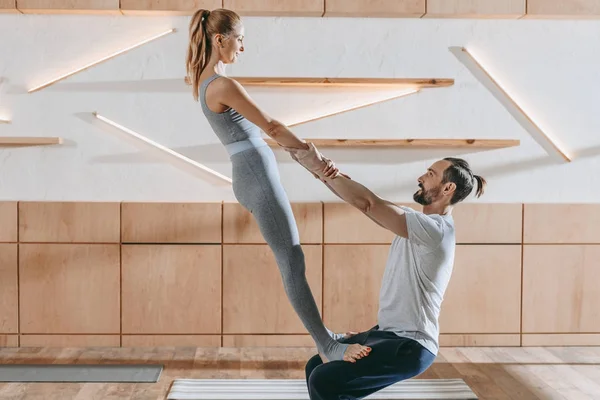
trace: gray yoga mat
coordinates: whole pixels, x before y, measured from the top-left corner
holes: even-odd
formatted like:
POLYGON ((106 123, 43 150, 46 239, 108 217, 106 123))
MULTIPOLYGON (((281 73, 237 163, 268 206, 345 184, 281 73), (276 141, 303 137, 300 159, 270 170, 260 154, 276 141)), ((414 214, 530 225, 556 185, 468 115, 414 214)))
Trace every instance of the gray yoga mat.
POLYGON ((0 382, 111 382, 150 383, 157 382, 163 369, 163 365, 118 365, 100 364, 96 365, 74 364, 67 365, 55 364, 4 364, 0 366, 0 382))

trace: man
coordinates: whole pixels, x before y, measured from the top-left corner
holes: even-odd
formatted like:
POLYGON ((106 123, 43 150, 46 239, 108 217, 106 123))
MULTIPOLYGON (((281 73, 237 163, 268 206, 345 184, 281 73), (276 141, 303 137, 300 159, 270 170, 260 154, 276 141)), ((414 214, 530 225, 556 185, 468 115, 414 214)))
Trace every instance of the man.
POLYGON ((414 193, 413 200, 424 206, 422 213, 381 198, 362 185, 341 174, 330 160, 322 156, 313 144, 309 142, 309 150, 285 149, 302 165, 339 197, 361 211, 377 224, 395 234, 389 252, 379 298, 378 325, 361 334, 330 334, 343 343, 358 343, 369 348, 370 352, 354 362, 335 361, 329 362, 316 354, 306 365, 306 378, 311 400, 349 400, 365 397, 395 383, 422 374, 433 362, 439 349, 439 329, 438 320, 443 297, 452 273, 455 249, 455 230, 451 211, 453 206, 467 198, 477 182, 476 197, 483 195, 486 182, 484 178, 473 174, 467 161, 456 158, 446 158, 433 163, 417 181, 419 189, 414 193))

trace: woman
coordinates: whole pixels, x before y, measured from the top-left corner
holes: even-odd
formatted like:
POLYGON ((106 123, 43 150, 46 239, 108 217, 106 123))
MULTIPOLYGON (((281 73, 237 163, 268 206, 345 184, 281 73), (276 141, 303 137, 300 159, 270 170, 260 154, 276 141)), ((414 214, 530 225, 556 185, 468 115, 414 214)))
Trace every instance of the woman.
MULTIPOLYGON (((241 205, 251 212, 257 222, 263 236, 273 252, 280 271, 287 296, 304 325, 314 340, 324 362, 338 360, 353 362, 368 355, 369 348, 356 344, 343 344, 334 339, 338 336, 325 328, 305 275, 305 262, 298 231, 289 201, 281 183, 276 160, 272 151, 261 136, 261 129, 282 146, 289 148, 308 149, 308 144, 294 135, 286 126, 270 117, 257 106, 238 82, 225 76, 225 66, 237 61, 239 55, 243 50, 244 28, 240 18, 235 12, 223 8, 212 11, 199 10, 194 13, 189 26, 189 43, 186 62, 187 76, 186 81, 192 86, 194 99, 200 101, 203 112, 214 131, 229 153, 233 168, 232 173, 234 195, 241 205)), ((312 161, 316 177, 336 177, 338 172, 331 162, 316 155, 312 161)))

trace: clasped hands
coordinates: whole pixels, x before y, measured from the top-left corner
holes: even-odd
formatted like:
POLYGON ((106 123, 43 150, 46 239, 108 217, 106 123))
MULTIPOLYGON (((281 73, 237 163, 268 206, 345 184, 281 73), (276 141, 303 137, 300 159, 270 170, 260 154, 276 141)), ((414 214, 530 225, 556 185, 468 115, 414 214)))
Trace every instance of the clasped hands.
POLYGON ((340 172, 333 162, 333 161, 321 154, 313 143, 307 142, 308 146, 307 150, 282 146, 288 152, 289 152, 292 158, 313 174, 314 177, 324 182, 325 178, 333 179, 341 175, 349 179, 350 177, 340 172))

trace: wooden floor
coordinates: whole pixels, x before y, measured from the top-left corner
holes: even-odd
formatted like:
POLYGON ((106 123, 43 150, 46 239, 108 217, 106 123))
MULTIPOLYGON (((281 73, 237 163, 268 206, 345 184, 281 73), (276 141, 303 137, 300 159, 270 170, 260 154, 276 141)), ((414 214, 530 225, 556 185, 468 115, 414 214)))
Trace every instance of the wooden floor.
MULTIPOLYGON (((0 383, 0 400, 30 399, 59 400, 80 399, 144 399, 151 400, 164 399, 173 380, 177 378, 255 378, 278 379, 283 378, 304 379, 304 364, 314 353, 309 348, 135 348, 86 348, 0 348, 0 363, 59 363, 64 364, 81 363, 163 363, 165 367, 158 383, 154 384, 58 384, 38 383, 32 384, 0 383)), ((418 378, 462 378, 481 399, 600 399, 600 347, 524 348, 442 348, 433 366, 418 378)))

